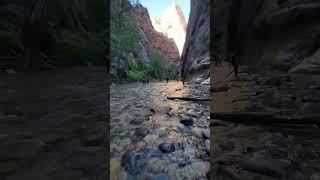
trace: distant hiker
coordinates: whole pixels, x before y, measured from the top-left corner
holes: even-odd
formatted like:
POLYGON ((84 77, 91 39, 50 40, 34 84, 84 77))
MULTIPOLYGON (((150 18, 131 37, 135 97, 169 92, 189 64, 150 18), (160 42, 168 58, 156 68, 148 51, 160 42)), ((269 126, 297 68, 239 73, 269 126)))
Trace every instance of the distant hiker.
POLYGON ((217 50, 214 54, 214 59, 217 67, 218 66, 220 66, 218 65, 222 66, 222 55, 220 50, 217 50))
POLYGON ((169 79, 167 76, 166 81, 168 84, 169 79))
POLYGON ((184 87, 185 85, 185 78, 182 78, 182 81, 184 87))
POLYGON ((149 79, 147 77, 146 79, 146 83, 148 84, 149 83, 149 79))
POLYGON ((232 63, 235 76, 236 79, 239 80, 238 72, 239 62, 239 54, 240 53, 236 52, 232 54, 231 57, 231 63, 232 63))
POLYGON ((218 50, 217 53, 216 65, 219 66, 219 65, 222 66, 222 54, 220 50, 218 50))

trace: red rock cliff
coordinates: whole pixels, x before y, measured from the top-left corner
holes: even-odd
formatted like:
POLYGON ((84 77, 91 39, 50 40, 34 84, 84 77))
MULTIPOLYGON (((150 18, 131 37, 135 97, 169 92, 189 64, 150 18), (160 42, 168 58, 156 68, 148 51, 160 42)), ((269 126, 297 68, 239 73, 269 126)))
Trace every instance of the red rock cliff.
POLYGON ((179 64, 180 60, 179 51, 173 39, 169 38, 168 38, 163 34, 159 32, 155 31, 154 27, 152 25, 149 14, 147 9, 141 5, 137 5, 134 10, 135 13, 137 18, 138 23, 142 30, 146 36, 149 42, 152 47, 151 48, 155 50, 161 54, 170 64, 179 64))

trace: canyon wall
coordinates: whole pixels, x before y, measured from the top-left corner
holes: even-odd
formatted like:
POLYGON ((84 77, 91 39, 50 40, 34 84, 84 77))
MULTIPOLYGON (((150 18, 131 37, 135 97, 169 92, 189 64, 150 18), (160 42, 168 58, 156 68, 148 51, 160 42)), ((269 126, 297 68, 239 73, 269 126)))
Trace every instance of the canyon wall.
POLYGON ((210 72, 210 1, 208 0, 199 1, 195 0, 191 0, 191 8, 187 28, 185 43, 182 53, 181 57, 182 63, 182 69, 181 69, 183 77, 189 79, 204 79, 208 77, 210 72))
POLYGON ((179 51, 173 39, 167 37, 162 33, 156 31, 153 26, 147 9, 141 5, 137 5, 134 9, 134 13, 135 13, 138 24, 142 30, 145 36, 148 39, 150 47, 160 53, 167 61, 168 63, 173 64, 179 64, 180 60, 179 51))
POLYGON ((213 5, 214 23, 214 40, 225 56, 236 51, 239 51, 240 61, 243 64, 248 64, 253 66, 252 70, 265 69, 270 69, 284 72, 305 73, 315 73, 320 71, 313 70, 320 67, 319 51, 320 45, 320 2, 316 0, 253 0, 249 2, 242 0, 216 0, 213 5))
POLYGON ((187 26, 185 18, 181 9, 180 5, 173 3, 166 9, 161 17, 151 18, 152 24, 155 30, 159 32, 162 32, 166 37, 174 39, 179 51, 180 56, 181 55, 183 48, 183 47, 185 40, 186 30, 186 26, 187 26))

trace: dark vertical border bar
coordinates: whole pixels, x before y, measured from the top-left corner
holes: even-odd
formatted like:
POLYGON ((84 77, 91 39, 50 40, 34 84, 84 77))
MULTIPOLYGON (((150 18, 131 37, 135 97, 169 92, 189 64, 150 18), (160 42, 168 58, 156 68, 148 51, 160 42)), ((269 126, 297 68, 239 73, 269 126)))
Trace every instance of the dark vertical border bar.
MULTIPOLYGON (((213 88, 213 78, 214 78, 212 70, 213 62, 214 58, 213 57, 213 45, 214 29, 213 24, 214 26, 214 15, 213 17, 214 6, 216 2, 216 0, 212 0, 214 1, 210 1, 210 89, 213 88)), ((210 128, 210 168, 210 180, 212 180, 214 179, 213 160, 214 151, 213 136, 213 128, 210 124, 209 128, 210 128)), ((212 92, 210 91, 210 122, 212 118, 212 116, 211 115, 213 111, 213 95, 211 94, 212 92)))
POLYGON ((110 61, 111 63, 110 58, 110 2, 111 1, 107 0, 106 17, 106 22, 107 28, 106 26, 107 34, 105 41, 106 41, 105 63, 106 67, 106 82, 105 80, 106 88, 106 124, 107 122, 106 129, 106 145, 107 153, 106 160, 107 166, 106 175, 107 179, 109 179, 110 171, 110 61))

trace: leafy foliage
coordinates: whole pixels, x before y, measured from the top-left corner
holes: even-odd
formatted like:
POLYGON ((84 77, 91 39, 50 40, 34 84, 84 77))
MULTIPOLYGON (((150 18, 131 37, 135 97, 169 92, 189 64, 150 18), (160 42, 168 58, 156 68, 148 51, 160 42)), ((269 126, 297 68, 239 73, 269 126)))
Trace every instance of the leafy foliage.
POLYGON ((96 64, 101 63, 103 57, 105 44, 101 39, 105 36, 104 33, 84 32, 80 32, 76 33, 69 31, 63 31, 61 35, 55 37, 55 44, 52 49, 48 55, 51 59, 50 63, 56 65, 69 65, 80 64, 85 65, 90 62, 96 64))
POLYGON ((16 54, 17 52, 21 51, 22 47, 21 42, 20 43, 18 32, 14 31, 8 31, 0 30, 0 42, 3 42, 1 43, 0 44, 0 54, 4 56, 12 56, 16 54))
POLYGON ((145 64, 140 60, 136 60, 135 62, 131 62, 129 63, 130 65, 129 70, 126 77, 126 80, 131 82, 134 81, 141 81, 146 78, 151 79, 160 79, 160 80, 168 78, 169 79, 177 79, 178 67, 172 66, 173 65, 168 65, 165 61, 159 54, 155 53, 151 56, 151 58, 149 64, 145 64))
POLYGON ((1 27, 10 26, 14 25, 14 31, 7 29, 0 32, 0 41, 7 42, 0 51, 0 55, 6 55, 6 52, 12 52, 24 55, 24 51, 30 44, 25 41, 22 37, 32 37, 28 39, 33 39, 33 44, 42 48, 32 52, 47 56, 49 59, 49 63, 59 66, 85 64, 88 62, 102 64, 106 47, 106 21, 107 23, 106 15, 107 1, 103 0, 59 0, 55 1, 45 0, 31 0, 25 4, 24 1, 8 1, 0 4, 0 21, 1 27), (29 11, 26 17, 24 9, 29 11), (43 32, 45 36, 39 35, 43 32), (25 30, 27 26, 29 29, 25 30), (45 44, 48 46, 43 46, 45 44))

